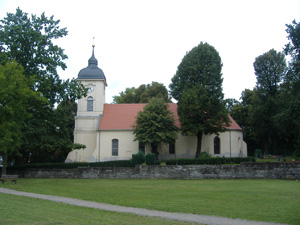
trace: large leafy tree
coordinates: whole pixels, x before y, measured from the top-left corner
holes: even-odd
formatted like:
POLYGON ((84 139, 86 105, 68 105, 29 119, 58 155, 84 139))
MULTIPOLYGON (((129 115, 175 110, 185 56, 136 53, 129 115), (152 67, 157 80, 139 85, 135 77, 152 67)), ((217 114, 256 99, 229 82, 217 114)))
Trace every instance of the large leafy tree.
POLYGON ((163 143, 170 144, 174 144, 177 137, 177 133, 178 129, 175 123, 174 115, 172 113, 168 108, 168 104, 164 102, 164 99, 160 98, 152 98, 148 104, 144 107, 143 111, 139 112, 135 123, 133 127, 134 129, 133 133, 135 134, 135 141, 139 141, 143 145, 151 145, 152 152, 158 156, 158 151, 157 151, 159 144, 163 143))
POLYGON ((22 130, 24 123, 24 121, 32 116, 31 109, 31 103, 35 101, 42 105, 47 102, 44 98, 40 96, 38 92, 33 91, 30 87, 33 85, 34 81, 33 77, 29 79, 25 77, 23 68, 15 62, 7 62, 4 64, 0 65, 0 155, 4 155, 4 165, 3 174, 7 173, 6 172, 7 158, 9 156, 18 154, 18 149, 21 144, 22 130))
POLYGON ((230 114, 234 119, 241 127, 243 130, 244 140, 247 144, 247 148, 249 156, 250 155, 254 155, 254 153, 255 149, 260 148, 258 141, 254 135, 249 115, 253 109, 253 99, 255 95, 256 90, 245 89, 242 93, 240 98, 241 102, 238 103, 233 105, 232 109, 230 112, 230 114))
POLYGON ((169 98, 167 89, 166 88, 163 84, 157 82, 153 82, 150 84, 143 84, 141 85, 137 88, 134 87, 130 88, 126 88, 126 90, 119 93, 121 95, 117 96, 113 96, 113 102, 118 104, 123 103, 147 103, 154 97, 159 98, 163 98, 165 102, 171 102, 170 98, 169 98))
POLYGON ((179 65, 176 73, 172 79, 172 83, 170 85, 170 89, 172 97, 178 100, 178 113, 181 124, 181 132, 186 135, 197 135, 197 147, 195 157, 197 158, 201 152, 202 134, 217 134, 226 130, 226 126, 230 123, 227 111, 225 107, 224 97, 222 87, 223 80, 221 71, 222 69, 222 63, 219 54, 214 47, 206 43, 201 42, 201 43, 186 54, 179 65))
POLYGON ((263 141, 265 154, 268 154, 269 146, 272 142, 276 140, 277 133, 275 127, 274 117, 280 110, 280 106, 278 103, 278 99, 282 82, 286 72, 286 63, 284 54, 271 49, 271 50, 259 56, 255 59, 254 66, 255 73, 257 80, 256 87, 256 91, 253 100, 253 106, 252 111, 250 115, 254 131, 257 138, 263 141))
MULTIPOLYGON (((286 31, 288 34, 289 43, 285 47, 284 52, 291 57, 291 61, 289 63, 287 75, 282 86, 280 98, 280 102, 282 106, 282 110, 280 112, 276 117, 276 124, 277 124, 282 136, 284 136, 287 141, 287 147, 289 150, 293 150, 295 155, 300 156, 300 95, 300 23, 298 23, 294 20, 291 24, 286 25, 287 27, 286 31)), ((289 151, 288 153, 290 154, 293 152, 289 151)))
MULTIPOLYGON (((54 107, 61 102, 67 100, 73 102, 77 99, 86 94, 86 89, 74 79, 65 81, 61 80, 57 72, 58 67, 65 69, 67 65, 63 62, 67 58, 62 48, 54 44, 53 40, 61 38, 67 35, 67 29, 59 27, 59 20, 54 20, 53 16, 49 18, 43 13, 40 17, 35 15, 29 16, 17 7, 15 14, 9 12, 6 17, 0 21, 0 49, 1 57, 10 60, 14 60, 24 68, 24 74, 28 79, 35 78, 31 88, 32 90, 37 91, 48 100, 47 104, 42 105, 37 102, 31 102, 31 112, 33 116, 28 119, 24 122, 23 141, 21 147, 24 159, 27 161, 30 154, 34 159, 41 160, 40 156, 46 153, 45 149, 49 149, 53 144, 49 139, 58 126, 55 122, 57 114, 54 107)), ((48 150, 48 156, 44 157, 43 162, 53 153, 48 150)))

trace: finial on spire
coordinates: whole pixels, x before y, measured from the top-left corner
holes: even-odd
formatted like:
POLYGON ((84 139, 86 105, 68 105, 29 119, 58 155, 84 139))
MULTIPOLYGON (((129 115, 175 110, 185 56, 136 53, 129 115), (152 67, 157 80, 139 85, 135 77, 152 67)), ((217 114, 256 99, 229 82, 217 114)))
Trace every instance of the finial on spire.
POLYGON ((93 38, 93 42, 92 46, 94 49, 95 45, 94 42, 95 36, 93 38))

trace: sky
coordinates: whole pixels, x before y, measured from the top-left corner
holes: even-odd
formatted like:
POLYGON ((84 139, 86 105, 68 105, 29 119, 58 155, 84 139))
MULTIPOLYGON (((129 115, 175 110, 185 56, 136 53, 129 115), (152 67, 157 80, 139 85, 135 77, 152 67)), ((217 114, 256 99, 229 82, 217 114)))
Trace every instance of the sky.
POLYGON ((291 24, 294 19, 300 23, 300 0, 254 0, 250 1, 232 0, 206 0, 102 0, 69 1, 57 0, 0 0, 0 19, 4 18, 8 12, 15 13, 17 7, 30 15, 35 14, 39 16, 44 12, 47 17, 54 15, 54 20, 60 20, 59 27, 67 27, 68 35, 61 39, 55 40, 55 44, 63 48, 68 57, 66 70, 58 70, 60 76, 63 80, 77 78, 80 70, 88 66, 88 60, 92 54, 92 45, 95 44, 95 56, 98 61, 98 67, 102 69, 106 77, 107 82, 106 95, 106 103, 111 103, 114 96, 129 87, 137 87, 143 84, 149 84, 153 81, 162 83, 168 88, 172 78, 176 73, 178 66, 187 52, 196 46, 202 41, 211 45, 219 52, 223 65, 223 90, 225 98, 234 98, 238 100, 245 89, 254 89, 256 82, 253 66, 255 58, 272 49, 280 52, 288 42, 285 24, 291 24))

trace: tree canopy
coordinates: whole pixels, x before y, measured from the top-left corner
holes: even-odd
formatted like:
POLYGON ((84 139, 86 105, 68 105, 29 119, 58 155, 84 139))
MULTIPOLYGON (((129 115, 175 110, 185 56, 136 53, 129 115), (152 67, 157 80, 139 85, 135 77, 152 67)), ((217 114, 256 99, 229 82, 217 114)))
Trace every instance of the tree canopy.
MULTIPOLYGON (((29 154, 34 161, 47 161, 54 152, 48 150, 53 149, 54 141, 53 136, 57 127, 61 127, 56 123, 58 114, 56 112, 55 106, 60 104, 63 101, 70 101, 74 103, 77 99, 86 94, 86 90, 84 86, 79 83, 74 79, 65 81, 61 80, 57 72, 58 67, 66 70, 66 65, 64 61, 67 57, 62 48, 54 44, 54 40, 61 38, 67 35, 67 29, 59 27, 59 20, 54 20, 53 15, 49 18, 43 13, 39 16, 33 15, 29 16, 18 7, 15 13, 7 13, 7 16, 0 21, 0 44, 1 62, 10 61, 14 60, 24 69, 23 73, 27 79, 33 80, 30 88, 41 95, 47 100, 47 104, 41 104, 36 101, 31 101, 29 109, 32 116, 24 121, 20 151, 23 155, 23 161, 28 162, 29 154)), ((67 140, 70 145, 72 140, 67 140)))
POLYGON ((119 96, 113 96, 113 102, 118 104, 125 103, 147 103, 154 97, 159 98, 163 98, 165 103, 166 102, 171 102, 171 101, 168 95, 168 91, 164 85, 160 83, 156 82, 152 82, 151 84, 143 84, 138 87, 138 88, 133 87, 129 88, 126 88, 126 90, 121 92, 119 96))
POLYGON ((178 113, 181 124, 181 133, 188 135, 196 135, 198 140, 197 142, 196 157, 198 157, 201 151, 202 134, 217 134, 224 131, 226 126, 229 126, 229 118, 225 106, 222 84, 223 80, 221 71, 222 69, 222 63, 219 54, 214 47, 206 43, 202 42, 186 54, 179 65, 176 73, 172 79, 172 83, 170 85, 170 90, 172 97, 178 100, 178 113))
POLYGON ((133 127, 134 131, 133 132, 135 136, 135 141, 139 141, 143 145, 151 145, 152 153, 155 153, 158 157, 158 153, 157 149, 160 143, 174 144, 177 137, 177 133, 178 129, 175 124, 174 114, 168 109, 168 104, 164 102, 164 99, 160 98, 152 98, 142 111, 139 112, 135 123, 133 127))
POLYGON ((13 155, 19 154, 18 149, 21 145, 22 129, 24 125, 24 121, 32 117, 32 113, 30 111, 31 106, 31 102, 35 101, 43 104, 47 102, 44 98, 39 95, 39 93, 34 91, 30 88, 34 84, 34 79, 29 79, 25 77, 23 68, 15 62, 7 62, 3 65, 0 64, 0 155, 4 156, 4 170, 2 171, 5 175, 5 170, 7 163, 7 157, 13 155))
POLYGON ((284 54, 273 49, 257 57, 254 63, 255 74, 257 78, 257 84, 253 90, 246 90, 242 93, 241 102, 233 106, 231 114, 243 129, 244 133, 244 139, 248 145, 248 154, 253 155, 256 149, 264 150, 264 154, 275 154, 300 156, 300 103, 300 71, 298 66, 300 59, 299 52, 300 46, 299 42, 300 34, 300 25, 293 20, 292 24, 287 25, 287 30, 289 43, 284 47, 284 53, 290 56, 291 60, 287 68, 284 54))
POLYGON ((268 154, 269 143, 269 139, 273 136, 274 128, 274 117, 278 112, 280 107, 278 104, 278 96, 280 92, 280 86, 286 73, 286 63, 284 54, 271 49, 271 50, 261 55, 256 58, 254 64, 254 68, 255 74, 257 78, 256 89, 252 101, 253 107, 251 111, 252 114, 251 117, 253 128, 257 136, 264 139, 264 146, 265 154, 268 154))

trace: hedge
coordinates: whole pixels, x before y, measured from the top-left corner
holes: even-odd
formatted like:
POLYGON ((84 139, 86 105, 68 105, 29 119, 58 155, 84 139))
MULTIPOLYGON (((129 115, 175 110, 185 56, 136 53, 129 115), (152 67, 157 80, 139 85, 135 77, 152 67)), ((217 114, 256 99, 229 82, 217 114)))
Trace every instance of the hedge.
POLYGON ((21 165, 9 166, 8 165, 7 170, 23 170, 35 168, 39 168, 56 169, 75 169, 79 167, 131 167, 133 166, 131 160, 118 160, 116 161, 97 162, 85 163, 41 163, 27 164, 21 165))
POLYGON ((211 165, 230 164, 239 164, 242 162, 255 162, 255 158, 254 157, 250 157, 246 158, 245 157, 223 158, 218 157, 214 158, 206 158, 188 159, 174 159, 168 160, 166 161, 166 165, 211 165))
MULTIPOLYGON (((119 160, 115 161, 112 161, 88 163, 41 163, 29 164, 10 166, 7 167, 7 170, 23 170, 35 168, 40 169, 40 168, 53 169, 76 169, 79 167, 133 167, 137 164, 131 160, 119 160)), ((242 158, 238 157, 234 158, 216 158, 208 158, 186 159, 172 159, 166 161, 166 165, 199 165, 204 164, 208 165, 231 164, 238 164, 242 162, 255 162, 255 157, 242 158)), ((147 165, 160 165, 160 162, 155 160, 155 154, 147 154, 145 158, 147 165)))

